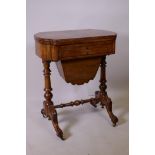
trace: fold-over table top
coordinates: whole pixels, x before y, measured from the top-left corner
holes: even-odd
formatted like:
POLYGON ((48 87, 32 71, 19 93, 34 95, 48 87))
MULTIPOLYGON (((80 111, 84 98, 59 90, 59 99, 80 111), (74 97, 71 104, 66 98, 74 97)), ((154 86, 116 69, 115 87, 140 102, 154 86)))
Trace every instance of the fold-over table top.
POLYGON ((84 29, 82 30, 74 30, 58 31, 40 32, 34 35, 35 40, 37 41, 46 42, 46 43, 50 42, 50 44, 57 45, 62 45, 68 43, 73 43, 74 45, 74 41, 76 44, 79 40, 79 42, 84 41, 89 41, 87 42, 95 41, 101 39, 111 38, 116 37, 116 33, 109 31, 102 30, 90 29, 84 29))

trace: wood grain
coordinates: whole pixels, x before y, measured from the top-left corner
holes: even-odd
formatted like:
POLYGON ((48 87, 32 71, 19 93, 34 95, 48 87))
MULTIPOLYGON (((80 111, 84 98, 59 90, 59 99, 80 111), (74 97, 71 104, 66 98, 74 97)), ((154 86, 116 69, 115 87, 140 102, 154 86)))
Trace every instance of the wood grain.
POLYGON ((56 31, 44 32, 38 33, 34 35, 35 41, 36 55, 42 59, 44 68, 44 75, 45 85, 44 92, 45 90, 44 97, 45 99, 43 103, 43 108, 41 111, 42 115, 52 121, 52 123, 58 137, 64 140, 63 133, 58 124, 58 121, 56 108, 61 108, 71 106, 77 106, 82 104, 89 103, 96 108, 98 103, 100 104, 102 108, 106 107, 106 109, 113 124, 114 127, 118 121, 118 118, 113 114, 112 109, 112 100, 108 97, 106 89, 107 88, 106 81, 106 56, 115 53, 115 47, 116 33, 103 30, 99 30, 87 29, 85 30, 78 30, 56 31), (100 66, 101 73, 100 78, 100 84, 99 86, 100 90, 95 92, 95 98, 91 98, 89 99, 72 101, 68 103, 63 103, 59 105, 54 105, 52 98, 53 97, 50 76, 51 75, 50 64, 51 60, 52 61, 56 62, 57 67, 61 77, 68 83, 76 84, 81 85, 85 83, 89 82, 89 80, 93 80, 96 74, 99 67, 100 66))
POLYGON ((63 79, 68 83, 72 83, 74 86, 75 84, 80 85, 86 83, 90 80, 93 80, 96 74, 100 64, 101 60, 101 58, 100 57, 96 57, 94 58, 78 59, 66 61, 60 61, 56 62, 57 67, 60 74, 63 79))
POLYGON ((109 37, 114 38, 116 38, 116 33, 109 31, 101 30, 89 29, 85 29, 83 30, 71 30, 61 31, 57 31, 41 32, 34 35, 35 41, 36 39, 39 43, 40 42, 53 45, 57 45, 72 44, 77 44, 79 42, 85 43, 86 42, 95 42, 103 40, 109 39, 109 37))
POLYGON ((54 61, 64 60, 82 58, 98 56, 113 54, 115 53, 115 46, 116 34, 112 32, 108 31, 100 30, 77 30, 73 31, 47 32, 38 33, 34 36, 36 44, 36 54, 41 58, 45 60, 49 60, 54 61))

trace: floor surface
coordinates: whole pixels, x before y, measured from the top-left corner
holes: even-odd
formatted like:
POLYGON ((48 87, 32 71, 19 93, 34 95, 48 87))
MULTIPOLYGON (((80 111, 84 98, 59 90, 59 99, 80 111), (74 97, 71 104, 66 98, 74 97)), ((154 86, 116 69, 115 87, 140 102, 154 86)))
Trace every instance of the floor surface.
POLYGON ((93 107, 89 104, 81 105, 77 107, 73 107, 58 109, 58 114, 59 124, 64 133, 65 141, 60 140, 55 134, 54 129, 53 131, 52 123, 48 120, 42 117, 40 110, 42 106, 42 100, 27 99, 27 155, 129 155, 128 148, 128 127, 129 129, 128 122, 128 91, 123 90, 116 93, 116 91, 110 92, 113 103, 113 112, 118 116, 119 120, 118 126, 112 127, 110 120, 105 109, 101 109, 99 105, 97 109, 93 107))

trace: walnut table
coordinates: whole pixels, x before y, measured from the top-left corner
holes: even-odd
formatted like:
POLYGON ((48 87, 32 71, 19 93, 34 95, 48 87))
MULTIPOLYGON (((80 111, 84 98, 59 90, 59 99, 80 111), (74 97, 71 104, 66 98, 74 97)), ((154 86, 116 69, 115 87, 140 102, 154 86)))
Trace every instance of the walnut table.
POLYGON ((116 33, 102 30, 87 29, 85 30, 75 30, 61 31, 41 32, 34 35, 35 41, 36 50, 36 54, 41 58, 44 68, 43 73, 44 71, 45 86, 44 90, 45 92, 44 96, 45 100, 43 103, 43 108, 41 111, 42 115, 52 121, 53 126, 57 134, 57 136, 64 140, 63 133, 59 126, 57 117, 57 113, 56 108, 61 108, 69 106, 77 106, 81 104, 89 103, 96 108, 99 103, 103 109, 105 106, 114 127, 118 121, 118 118, 113 114, 112 109, 112 101, 108 96, 106 90, 107 86, 106 85, 106 56, 115 53, 115 47, 116 33), (66 103, 58 105, 54 105, 52 100, 52 96, 51 90, 52 92, 50 77, 50 62, 52 61, 56 62, 57 67, 61 77, 68 83, 80 85, 86 83, 90 80, 94 79, 95 76, 100 65, 101 74, 100 72, 100 84, 99 86, 100 90, 95 92, 95 97, 93 98, 82 100, 77 100, 73 102, 66 103))

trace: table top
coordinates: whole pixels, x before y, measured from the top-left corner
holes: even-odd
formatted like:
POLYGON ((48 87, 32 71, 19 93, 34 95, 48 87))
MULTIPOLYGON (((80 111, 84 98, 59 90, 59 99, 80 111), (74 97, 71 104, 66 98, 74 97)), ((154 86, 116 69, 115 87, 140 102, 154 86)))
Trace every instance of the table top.
POLYGON ((90 29, 83 29, 81 30, 74 30, 58 31, 41 32, 40 32, 34 35, 35 40, 39 41, 48 42, 49 42, 56 45, 57 44, 62 44, 68 42, 80 41, 84 40, 91 41, 99 39, 107 38, 112 37, 116 37, 116 33, 109 31, 102 30, 90 29))

